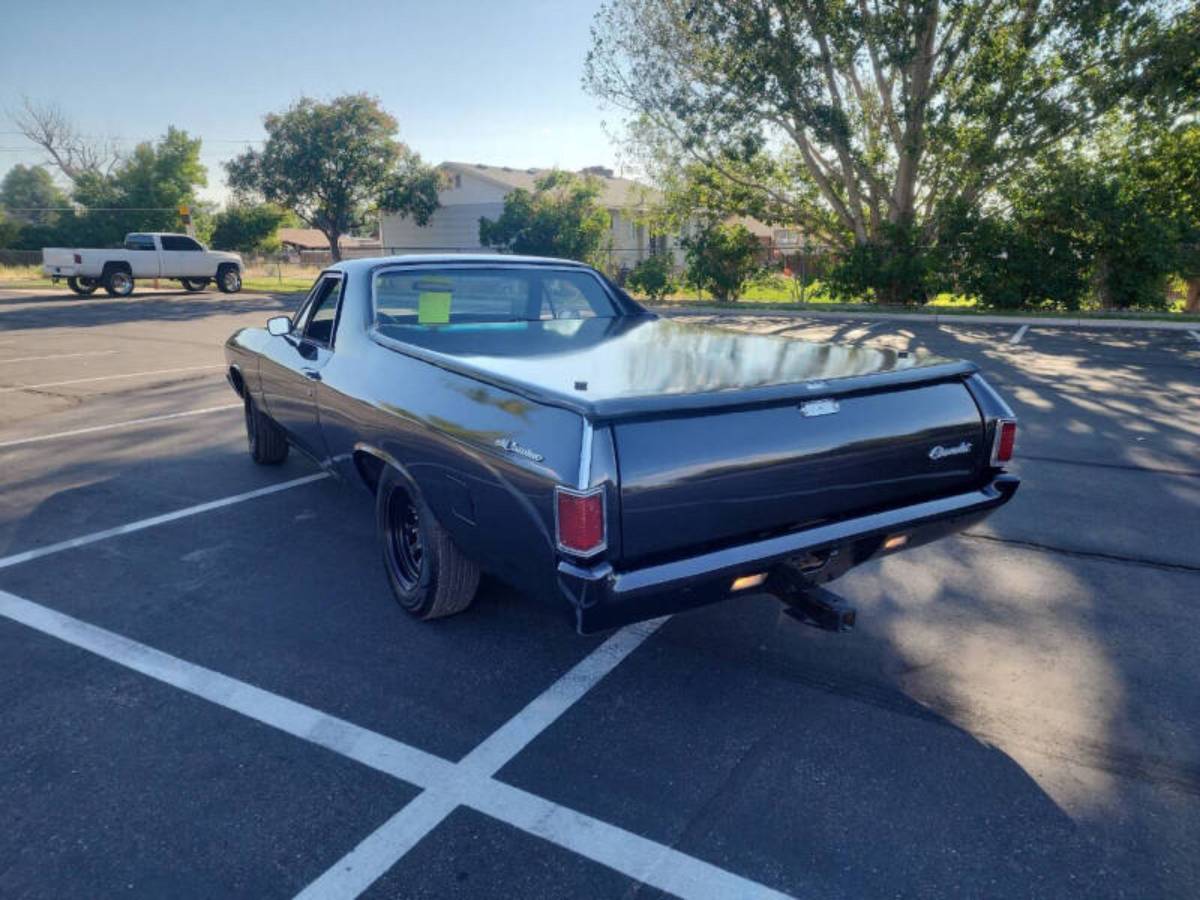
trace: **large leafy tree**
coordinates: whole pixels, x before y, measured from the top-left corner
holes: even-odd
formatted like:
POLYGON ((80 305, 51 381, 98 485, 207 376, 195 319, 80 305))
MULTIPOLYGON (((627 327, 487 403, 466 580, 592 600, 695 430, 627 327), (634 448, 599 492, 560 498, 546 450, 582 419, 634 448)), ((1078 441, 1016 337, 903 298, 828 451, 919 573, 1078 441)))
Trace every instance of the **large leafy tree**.
POLYGON ((238 193, 255 194, 294 213, 299 219, 326 235, 334 260, 341 259, 338 239, 363 224, 370 210, 380 205, 425 224, 437 205, 438 178, 410 150, 396 140, 398 122, 373 98, 364 94, 351 94, 324 103, 305 97, 283 112, 269 114, 263 119, 267 137, 262 150, 250 150, 226 164, 229 186, 238 193))
MULTIPOLYGON (((1169 116, 1200 103, 1196 5, 1142 0, 680 0, 612 0, 597 15, 584 81, 593 92, 629 112, 632 138, 652 147, 662 170, 677 173, 690 161, 706 173, 708 193, 732 209, 802 225, 814 239, 849 251, 867 246, 904 255, 934 242, 946 211, 981 206, 1044 150, 1081 137, 1105 114, 1120 108, 1131 117, 1169 116)), ((919 293, 914 274, 879 286, 883 299, 907 299, 919 293)))
POLYGON ((286 211, 270 203, 233 203, 215 215, 211 243, 214 249, 264 253, 279 250, 280 244, 277 232, 292 216, 286 211))
POLYGON ((1156 134, 1145 151, 1137 155, 1127 167, 1130 192, 1137 192, 1155 214, 1171 231, 1171 246, 1174 251, 1171 269, 1185 280, 1187 287, 1185 311, 1200 314, 1200 125, 1195 122, 1156 134))
POLYGON ((69 227, 78 234, 73 243, 118 243, 128 231, 168 231, 180 228, 179 206, 196 204, 196 189, 207 185, 207 172, 200 160, 201 138, 192 138, 186 131, 171 126, 159 141, 140 143, 118 163, 110 175, 94 170, 82 171, 75 180, 73 193, 75 201, 88 209, 69 227))
POLYGON ((58 213, 69 203, 66 195, 58 188, 49 172, 42 166, 28 166, 17 164, 11 168, 0 183, 0 205, 14 221, 28 224, 43 225, 51 223, 57 219, 58 213))
POLYGON ((535 179, 533 192, 519 187, 506 196, 502 213, 495 221, 482 216, 479 226, 479 243, 505 252, 566 258, 597 263, 608 241, 611 223, 610 215, 599 202, 601 182, 595 177, 558 170, 553 170, 535 179))

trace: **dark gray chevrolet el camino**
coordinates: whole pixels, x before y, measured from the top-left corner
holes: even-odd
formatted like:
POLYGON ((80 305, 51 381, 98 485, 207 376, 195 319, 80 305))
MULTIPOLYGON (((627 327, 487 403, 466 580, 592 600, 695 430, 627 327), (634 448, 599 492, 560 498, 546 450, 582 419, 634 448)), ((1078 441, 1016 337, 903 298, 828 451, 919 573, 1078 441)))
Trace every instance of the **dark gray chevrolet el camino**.
POLYGON ((769 590, 813 623, 842 628, 853 622, 820 585, 873 557, 929 541, 978 521, 1011 498, 1020 482, 1005 471, 1017 429, 1011 410, 970 363, 933 356, 749 334, 668 321, 649 313, 592 268, 566 261, 508 256, 413 256, 345 261, 323 272, 296 314, 236 333, 226 344, 228 379, 244 401, 250 453, 259 464, 280 463, 293 446, 340 476, 373 491, 386 576, 402 608, 425 620, 461 611, 471 603, 481 570, 564 607, 584 633, 716 601, 750 589, 769 590))

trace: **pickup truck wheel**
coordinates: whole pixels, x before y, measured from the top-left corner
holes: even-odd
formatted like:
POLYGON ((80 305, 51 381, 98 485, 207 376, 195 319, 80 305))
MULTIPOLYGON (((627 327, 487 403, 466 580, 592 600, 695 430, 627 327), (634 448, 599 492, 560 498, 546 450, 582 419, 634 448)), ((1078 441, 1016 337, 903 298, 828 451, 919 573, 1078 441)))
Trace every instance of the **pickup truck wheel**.
POLYGON ((134 279, 129 271, 122 269, 109 270, 104 280, 104 286, 106 291, 110 296, 123 297, 129 296, 134 291, 134 279))
POLYGON ((274 465, 282 463, 288 456, 289 446, 284 432, 274 421, 257 409, 252 398, 248 394, 244 400, 244 410, 249 452, 254 462, 264 465, 274 465))
POLYGON ((216 278, 217 285, 220 291, 224 293, 235 293, 241 290, 242 284, 241 273, 235 265, 222 265, 218 270, 216 278))
POLYGON ((68 277, 67 280, 68 287, 77 294, 82 295, 89 295, 95 292, 99 285, 97 279, 78 276, 80 277, 68 277))
POLYGON ((184 289, 190 292, 197 292, 202 291, 208 286, 208 279, 180 279, 184 289))
POLYGON ((377 523, 388 580, 397 601, 406 612, 421 620, 428 620, 456 614, 466 609, 473 601, 480 575, 478 566, 463 556, 406 479, 390 467, 386 467, 380 481, 377 494, 377 523))

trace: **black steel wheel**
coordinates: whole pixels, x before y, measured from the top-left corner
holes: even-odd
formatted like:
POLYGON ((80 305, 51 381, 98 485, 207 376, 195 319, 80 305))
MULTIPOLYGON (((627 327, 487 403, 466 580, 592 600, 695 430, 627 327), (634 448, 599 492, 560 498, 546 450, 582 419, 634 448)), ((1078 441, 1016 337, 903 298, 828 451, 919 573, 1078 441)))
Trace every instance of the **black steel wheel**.
POLYGON ((461 553, 421 498, 417 488, 402 473, 388 465, 380 478, 377 494, 377 524, 386 574, 395 599, 406 612, 423 621, 451 615, 465 610, 473 601, 480 577, 479 567, 461 553))
POLYGON ((388 499, 388 535, 391 545, 387 558, 391 565, 393 576, 406 591, 412 591, 418 586, 423 568, 424 558, 418 509, 407 491, 399 489, 390 492, 388 499))

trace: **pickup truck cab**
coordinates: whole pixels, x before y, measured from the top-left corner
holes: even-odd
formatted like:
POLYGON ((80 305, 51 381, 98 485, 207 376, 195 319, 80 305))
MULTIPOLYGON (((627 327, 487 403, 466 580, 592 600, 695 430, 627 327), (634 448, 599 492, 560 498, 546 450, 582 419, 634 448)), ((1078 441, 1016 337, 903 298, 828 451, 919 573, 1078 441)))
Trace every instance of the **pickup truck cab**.
POLYGON ((128 296, 134 290, 136 279, 142 278, 179 280, 187 291, 201 291, 213 282, 223 293, 235 293, 242 288, 242 261, 239 254, 209 250, 189 235, 162 233, 131 233, 126 236, 122 249, 43 248, 43 271, 55 282, 64 277, 72 291, 82 295, 90 294, 102 286, 110 296, 128 296))
POLYGON ((291 446, 372 492, 385 573, 401 607, 428 620, 467 608, 482 570, 563 607, 584 633, 720 600, 748 590, 769 591, 818 622, 829 612, 841 627, 851 620, 817 599, 821 584, 872 558, 918 545, 978 521, 1014 496, 1019 481, 1005 470, 1017 431, 1012 412, 971 363, 913 352, 818 343, 674 322, 650 314, 597 271, 575 262, 510 256, 415 256, 345 261, 323 272, 295 315, 235 333, 226 343, 227 379, 243 401, 250 454, 260 464, 281 463, 291 446))

